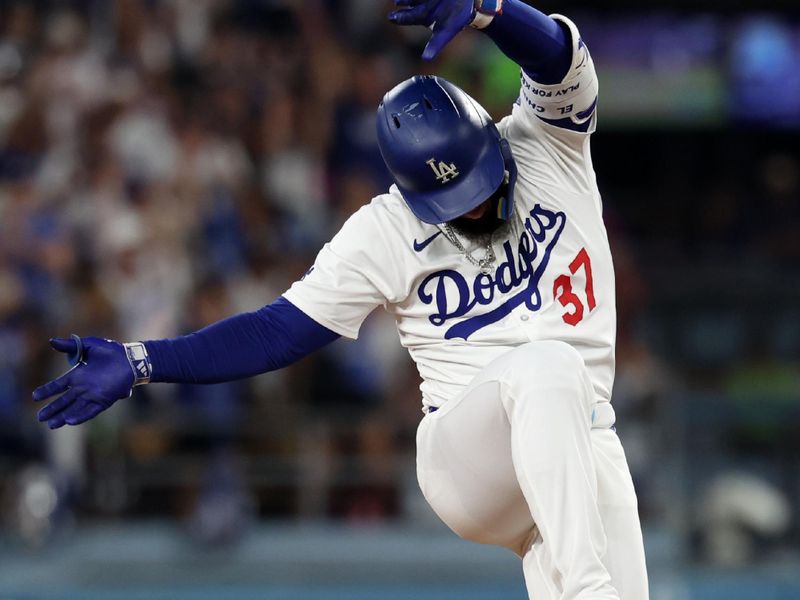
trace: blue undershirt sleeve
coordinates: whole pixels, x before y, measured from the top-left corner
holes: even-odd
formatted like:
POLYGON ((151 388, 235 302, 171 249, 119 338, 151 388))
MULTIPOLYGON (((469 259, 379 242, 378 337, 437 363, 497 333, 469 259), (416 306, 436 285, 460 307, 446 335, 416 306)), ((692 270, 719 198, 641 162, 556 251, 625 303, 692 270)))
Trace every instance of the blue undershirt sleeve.
POLYGON ((501 13, 495 16, 490 24, 481 31, 488 35, 503 53, 519 65, 536 82, 547 85, 561 83, 569 71, 572 61, 572 43, 567 27, 519 0, 504 0, 501 13))
POLYGON ((144 341, 153 366, 151 382, 190 383, 217 383, 244 378, 285 367, 337 339, 339 335, 319 324, 284 298, 280 299, 254 312, 232 316, 191 334, 171 339, 144 341))

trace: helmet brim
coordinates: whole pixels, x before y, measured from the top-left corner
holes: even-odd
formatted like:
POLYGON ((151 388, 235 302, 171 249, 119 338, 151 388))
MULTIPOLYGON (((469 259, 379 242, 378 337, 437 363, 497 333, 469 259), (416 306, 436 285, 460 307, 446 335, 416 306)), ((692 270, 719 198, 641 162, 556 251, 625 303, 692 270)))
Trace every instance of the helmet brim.
POLYGON ((471 169, 468 173, 462 174, 455 180, 448 183, 439 191, 413 192, 398 183, 398 187, 412 213, 423 222, 430 224, 439 224, 450 221, 471 211, 490 198, 504 181, 505 171, 505 161, 499 146, 493 146, 486 149, 478 159, 476 168, 471 169))

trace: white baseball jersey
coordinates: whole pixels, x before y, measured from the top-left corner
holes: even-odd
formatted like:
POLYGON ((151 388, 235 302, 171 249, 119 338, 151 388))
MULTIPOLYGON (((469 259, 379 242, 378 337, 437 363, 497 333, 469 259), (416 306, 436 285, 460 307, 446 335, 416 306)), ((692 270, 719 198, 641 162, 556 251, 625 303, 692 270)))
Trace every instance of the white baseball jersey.
MULTIPOLYGON (((439 406, 458 395, 476 374, 501 355, 532 340, 563 340, 578 350, 584 359, 599 401, 609 401, 613 381, 616 316, 613 267, 588 142, 594 128, 598 85, 592 61, 573 22, 554 14, 571 28, 573 44, 573 65, 561 85, 540 85, 523 74, 520 96, 511 114, 498 123, 500 134, 509 141, 519 173, 514 190, 515 207, 508 236, 493 236, 496 259, 491 273, 483 274, 448 238, 441 228, 421 222, 411 213, 396 186, 356 212, 318 255, 312 269, 283 296, 319 323, 345 337, 356 339, 361 324, 373 309, 381 305, 395 317, 400 340, 419 368, 424 407, 439 406)), ((484 257, 486 249, 459 239, 476 260, 484 257)), ((431 167, 434 172, 439 161, 450 164, 445 156, 435 157, 431 167)))

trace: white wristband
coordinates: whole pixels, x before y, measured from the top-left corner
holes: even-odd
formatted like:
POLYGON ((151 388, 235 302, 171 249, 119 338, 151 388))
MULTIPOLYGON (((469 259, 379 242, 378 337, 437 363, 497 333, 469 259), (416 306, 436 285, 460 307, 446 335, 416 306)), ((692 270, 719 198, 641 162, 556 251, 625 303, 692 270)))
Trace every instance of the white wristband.
POLYGON ((142 342, 136 342, 132 343, 124 343, 123 346, 135 377, 135 381, 134 386, 143 385, 149 383, 152 375, 152 365, 145 346, 142 342))
POLYGON ((502 4, 503 0, 475 0, 475 6, 476 14, 470 26, 477 29, 483 29, 491 23, 496 15, 502 12, 502 4))

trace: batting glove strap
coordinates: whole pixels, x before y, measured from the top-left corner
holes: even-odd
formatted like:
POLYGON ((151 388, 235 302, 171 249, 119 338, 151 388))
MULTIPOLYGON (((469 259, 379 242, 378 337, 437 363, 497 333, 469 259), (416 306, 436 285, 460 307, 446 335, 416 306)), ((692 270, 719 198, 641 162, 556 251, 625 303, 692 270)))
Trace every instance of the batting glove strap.
POLYGON ((503 0, 475 0, 475 16, 470 26, 477 29, 483 29, 489 25, 497 14, 501 14, 503 0))
POLYGON ((123 346, 135 377, 134 387, 146 384, 150 382, 152 374, 152 364, 145 346, 142 342, 135 342, 133 343, 124 343, 123 346))

